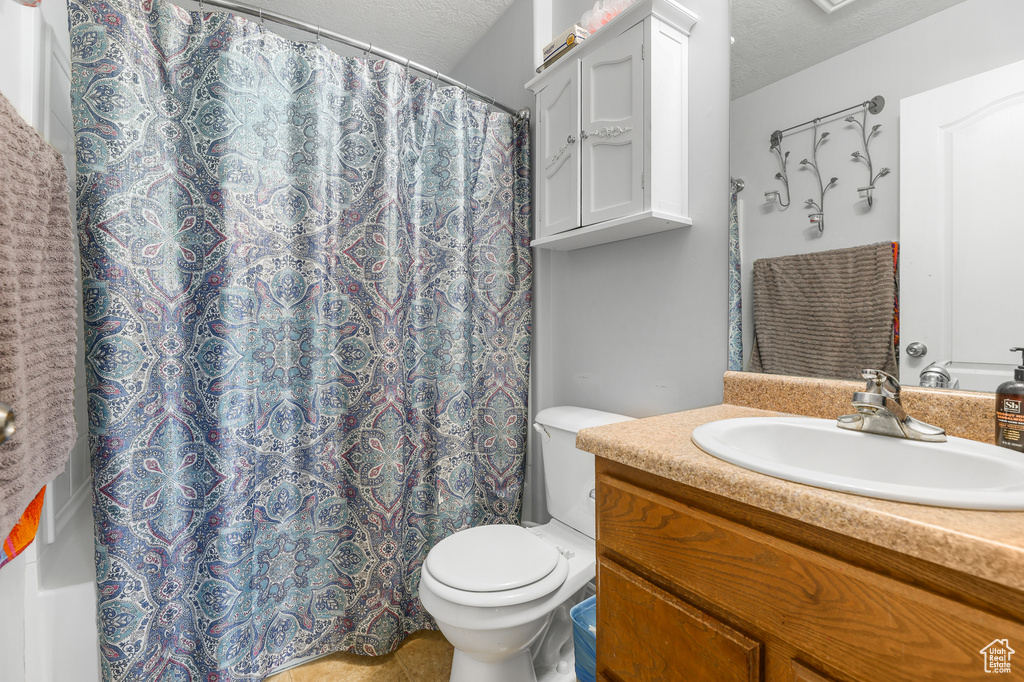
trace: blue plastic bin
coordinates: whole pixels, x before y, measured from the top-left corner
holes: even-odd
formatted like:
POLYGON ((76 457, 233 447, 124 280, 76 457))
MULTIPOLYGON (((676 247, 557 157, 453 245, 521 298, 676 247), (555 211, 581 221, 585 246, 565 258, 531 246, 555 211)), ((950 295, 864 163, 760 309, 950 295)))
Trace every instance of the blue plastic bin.
POLYGON ((596 682, 596 596, 592 596, 573 607, 570 611, 573 624, 574 651, 576 676, 579 682, 596 682))

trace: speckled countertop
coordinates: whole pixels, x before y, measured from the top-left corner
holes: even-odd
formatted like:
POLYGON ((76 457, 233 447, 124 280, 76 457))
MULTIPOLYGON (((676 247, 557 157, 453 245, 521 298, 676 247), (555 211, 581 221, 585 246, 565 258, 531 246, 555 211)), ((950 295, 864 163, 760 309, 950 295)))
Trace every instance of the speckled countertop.
MULTIPOLYGON (((847 389, 861 384, 807 379, 794 380, 800 384, 793 390, 775 390, 787 387, 786 378, 730 374, 726 374, 726 399, 732 403, 582 430, 577 436, 577 446, 596 455, 718 495, 1019 590, 1024 591, 1024 512, 993 512, 957 510, 886 501, 811 487, 756 473, 708 455, 691 442, 691 432, 700 424, 723 419, 790 414, 826 417, 818 412, 840 408, 829 416, 842 414, 842 401, 849 402, 847 389), (828 387, 835 396, 836 405, 824 398, 818 406, 807 407, 792 403, 786 396, 799 398, 802 389, 828 387), (760 403, 771 402, 772 411, 735 403, 760 403)), ((936 392, 918 400, 919 411, 907 410, 927 421, 937 413, 946 417, 932 421, 955 435, 990 441, 984 421, 985 404, 995 402, 992 394, 963 394, 959 392, 936 392), (954 415, 963 422, 961 409, 977 417, 974 424, 953 424, 954 415), (930 410, 920 406, 935 397, 930 410)))

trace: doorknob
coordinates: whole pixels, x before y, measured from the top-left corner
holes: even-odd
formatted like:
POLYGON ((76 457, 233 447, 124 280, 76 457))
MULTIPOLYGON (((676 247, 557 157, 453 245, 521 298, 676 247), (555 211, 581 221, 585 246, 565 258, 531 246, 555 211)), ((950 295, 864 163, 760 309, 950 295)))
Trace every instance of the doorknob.
POLYGON ((0 444, 12 437, 16 430, 15 415, 12 409, 5 403, 0 402, 0 444))
POLYGON ((924 357, 927 353, 927 346, 920 342, 912 342, 906 346, 906 351, 909 356, 917 358, 924 357))

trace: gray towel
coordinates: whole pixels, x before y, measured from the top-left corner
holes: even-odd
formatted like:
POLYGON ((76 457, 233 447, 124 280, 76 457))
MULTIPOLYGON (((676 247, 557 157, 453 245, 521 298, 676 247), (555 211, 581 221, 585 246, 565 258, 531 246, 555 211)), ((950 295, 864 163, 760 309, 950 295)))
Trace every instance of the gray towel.
POLYGON ((752 292, 754 339, 749 369, 755 372, 826 378, 860 379, 860 371, 865 368, 880 369, 894 375, 898 373, 894 341, 897 286, 893 242, 821 252, 763 259, 754 262, 752 292))
POLYGON ((0 539, 8 534, 42 486, 62 472, 76 437, 73 407, 76 345, 76 301, 74 264, 67 175, 60 154, 26 124, 8 100, 0 94, 0 400, 15 409, 17 430, 12 439, 0 447, 0 539))

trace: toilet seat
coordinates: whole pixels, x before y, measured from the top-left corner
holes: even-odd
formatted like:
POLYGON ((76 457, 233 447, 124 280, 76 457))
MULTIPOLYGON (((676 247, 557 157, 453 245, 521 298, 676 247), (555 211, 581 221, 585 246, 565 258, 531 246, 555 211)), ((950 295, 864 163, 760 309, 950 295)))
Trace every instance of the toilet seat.
POLYGON ((559 553, 556 566, 548 575, 536 582, 515 589, 486 592, 460 590, 446 585, 432 575, 425 562, 421 569, 421 591, 426 588, 438 597, 460 607, 478 607, 487 608, 520 606, 549 596, 557 592, 564 583, 569 574, 569 561, 559 553))
MULTIPOLYGON (((439 542, 429 553, 421 569, 421 584, 439 597, 455 605, 471 607, 511 607, 542 599, 556 593, 570 575, 569 557, 575 556, 573 551, 560 551, 561 545, 576 546, 571 538, 577 534, 553 520, 549 525, 531 529, 510 525, 489 525, 463 530, 439 542), (481 589, 464 589, 459 584, 481 589), (508 566, 499 566, 503 560, 508 566)), ((589 555, 593 554, 592 539, 586 538, 590 544, 589 555)))
POLYGON ((522 527, 513 525, 489 525, 462 530, 440 541, 429 553, 425 563, 431 575, 440 582, 456 590, 488 593, 514 590, 537 583, 549 575, 558 565, 559 552, 555 547, 522 527))

